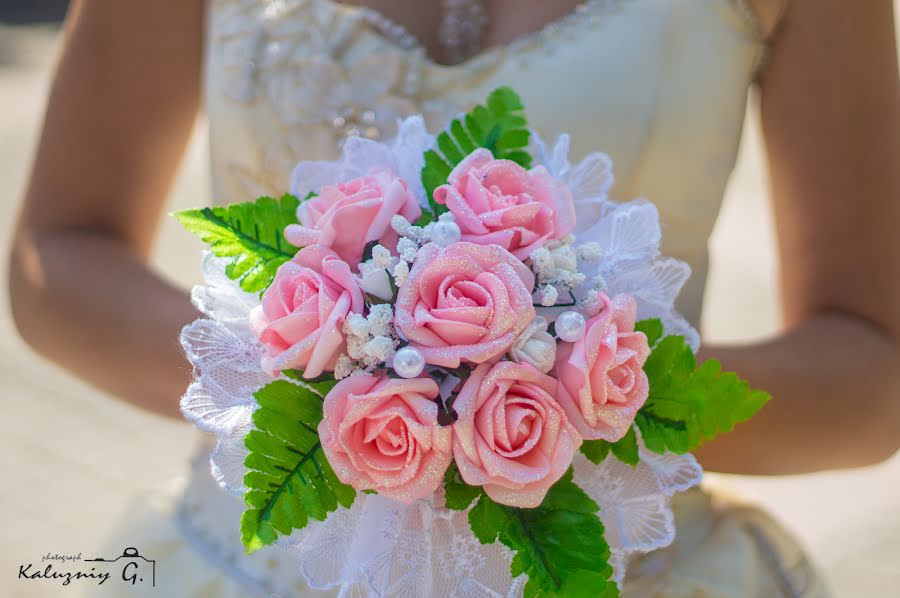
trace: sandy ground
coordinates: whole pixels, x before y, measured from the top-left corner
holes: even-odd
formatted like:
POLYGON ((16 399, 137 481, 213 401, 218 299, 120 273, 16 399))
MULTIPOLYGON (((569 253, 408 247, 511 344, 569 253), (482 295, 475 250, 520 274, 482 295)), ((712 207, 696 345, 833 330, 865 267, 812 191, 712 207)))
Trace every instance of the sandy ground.
MULTIPOLYGON (((0 595, 22 595, 24 587, 13 578, 18 565, 48 552, 90 553, 111 535, 118 522, 128 518, 135 500, 182 474, 195 437, 188 425, 149 416, 100 394, 30 354, 15 336, 3 292, 0 296, 0 390, 4 414, 0 419, 0 462, 4 481, 0 501, 4 539, 0 546, 0 595)), ((868 470, 771 479, 736 477, 712 479, 765 506, 804 539, 840 597, 896 597, 900 583, 900 457, 868 470)), ((704 327, 709 340, 750 340, 777 330, 777 296, 771 215, 765 199, 765 175, 760 160, 758 131, 748 123, 740 159, 712 242, 713 262, 704 327)), ((55 30, 47 28, 0 28, 0 207, 7 216, 0 221, 0 239, 5 250, 40 120, 56 38, 55 30)), ((203 203, 206 194, 204 134, 200 126, 171 199, 171 208, 203 203)), ((183 258, 191 246, 172 222, 167 222, 158 242, 157 261, 174 278, 187 284, 196 277, 197 260, 183 258)), ((0 264, 0 278, 5 279, 5 258, 0 264)))

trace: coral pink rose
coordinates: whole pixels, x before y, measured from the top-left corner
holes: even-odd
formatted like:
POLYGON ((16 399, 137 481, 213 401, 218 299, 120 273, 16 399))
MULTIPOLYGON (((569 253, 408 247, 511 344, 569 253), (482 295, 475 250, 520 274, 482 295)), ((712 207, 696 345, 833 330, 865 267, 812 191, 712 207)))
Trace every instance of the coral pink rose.
POLYGON ((344 349, 345 341, 342 330, 345 318, 351 312, 363 313, 364 305, 363 295, 347 263, 339 259, 333 251, 320 245, 313 245, 300 250, 293 259, 280 267, 273 282, 263 295, 261 304, 251 312, 251 325, 265 349, 262 365, 263 369, 271 374, 287 369, 303 369, 305 378, 315 378, 323 372, 332 370, 338 356, 344 349))
POLYGON ((532 320, 535 314, 531 294, 534 284, 534 275, 522 262, 501 247, 459 242, 443 248, 431 243, 422 248, 406 281, 400 288, 395 307, 395 324, 403 336, 424 355, 427 363, 447 367, 458 367, 461 361, 478 364, 502 355, 532 320))
POLYGON ((399 214, 411 222, 417 220, 422 212, 415 197, 410 193, 405 182, 392 172, 382 169, 365 176, 334 185, 322 187, 318 195, 303 202, 298 209, 299 224, 288 225, 284 233, 290 243, 299 247, 318 244, 330 247, 345 261, 354 265, 360 263, 366 243, 377 240, 393 251, 399 237, 390 225, 392 217, 399 214))
POLYGON ((572 194, 565 184, 553 178, 542 165, 528 171, 511 160, 495 160, 489 150, 481 148, 474 151, 454 168, 448 178, 448 183, 437 188, 434 193, 434 200, 449 207, 462 232, 462 240, 480 244, 497 244, 523 261, 532 251, 552 239, 560 239, 572 231, 575 225, 575 212, 572 194))
POLYGON ((399 379, 366 375, 356 375, 341 380, 327 395, 324 402, 324 417, 317 429, 326 457, 340 480, 359 490, 373 490, 407 504, 432 494, 441 482, 452 459, 452 434, 450 428, 438 425, 438 386, 433 380, 425 378, 399 379))
POLYGON ((620 295, 611 300, 601 294, 601 310, 598 315, 588 320, 584 337, 575 343, 559 343, 556 365, 556 374, 560 381, 559 401, 571 421, 585 439, 601 439, 614 442, 622 438, 631 426, 637 412, 648 398, 649 384, 643 366, 650 352, 646 336, 640 332, 635 332, 636 304, 632 296, 620 295))
POLYGON ((454 433, 453 447, 455 460, 462 478, 467 484, 481 486, 494 501, 515 507, 534 508, 540 504, 549 488, 568 470, 582 439, 555 400, 558 382, 530 365, 501 360, 495 365, 481 364, 466 381, 453 405, 459 417, 453 427, 454 433))

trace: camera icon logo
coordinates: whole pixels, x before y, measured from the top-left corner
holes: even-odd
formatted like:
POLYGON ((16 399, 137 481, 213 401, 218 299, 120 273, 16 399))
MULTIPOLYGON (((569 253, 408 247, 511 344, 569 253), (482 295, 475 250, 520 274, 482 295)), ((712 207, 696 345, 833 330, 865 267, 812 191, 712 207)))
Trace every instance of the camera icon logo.
POLYGON ((124 550, 122 554, 114 559, 97 558, 93 559, 86 559, 87 562, 102 562, 106 563, 117 564, 121 566, 121 577, 124 582, 134 585, 148 581, 155 587, 155 560, 147 558, 141 555, 137 549, 133 547, 129 547, 124 550))

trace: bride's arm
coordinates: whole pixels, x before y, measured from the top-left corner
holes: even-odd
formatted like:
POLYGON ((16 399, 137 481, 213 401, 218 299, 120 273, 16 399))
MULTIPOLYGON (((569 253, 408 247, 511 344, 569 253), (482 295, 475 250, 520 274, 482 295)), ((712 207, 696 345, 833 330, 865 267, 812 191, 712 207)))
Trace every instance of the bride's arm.
POLYGON ((780 251, 785 332, 771 341, 744 347, 710 347, 701 357, 719 357, 727 368, 741 372, 757 386, 771 391, 774 399, 752 420, 701 449, 699 457, 709 469, 747 473, 787 473, 872 464, 891 456, 900 444, 900 99, 891 1, 792 0, 772 43, 770 62, 760 78, 761 116, 769 160, 780 251))
POLYGON ((186 295, 154 275, 147 266, 148 254, 166 195, 196 117, 199 101, 203 27, 203 0, 160 2, 153 0, 82 0, 74 2, 66 22, 63 51, 55 74, 46 117, 12 250, 9 284, 14 317, 21 335, 35 350, 97 386, 142 407, 173 416, 178 412, 178 400, 190 376, 176 340, 181 327, 196 315, 186 295))

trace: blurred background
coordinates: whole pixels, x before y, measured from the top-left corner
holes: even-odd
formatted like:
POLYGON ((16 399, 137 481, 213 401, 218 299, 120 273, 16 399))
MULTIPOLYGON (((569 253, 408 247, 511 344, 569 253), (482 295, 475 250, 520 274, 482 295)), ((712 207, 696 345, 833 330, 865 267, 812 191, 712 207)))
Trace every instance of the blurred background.
MULTIPOLYGON (((102 395, 32 355, 16 336, 4 293, 0 293, 0 398, 3 408, 0 420, 0 463, 4 482, 0 502, 4 540, 0 549, 0 595, 11 596, 22 590, 11 573, 19 562, 50 552, 91 555, 129 515, 136 504, 183 473, 196 436, 188 425, 151 416, 102 395), (52 472, 42 464, 53 463, 52 472)), ((802 538, 840 597, 900 596, 900 460, 899 455, 883 465, 862 470, 776 478, 709 476, 706 483, 718 485, 766 508, 802 538)), ((751 340, 773 333, 778 327, 776 258, 760 143, 752 97, 740 157, 711 243, 712 263, 703 326, 707 341, 751 340)), ((0 263, 0 280, 4 280, 9 237, 37 136, 58 41, 58 25, 65 12, 65 0, 0 0, 0 214, 0 240, 4 258, 0 263)), ((156 262, 172 278, 188 286, 198 277, 199 247, 168 218, 157 241, 156 262)), ((200 122, 170 201, 169 210, 201 204, 208 198, 204 128, 200 122)))

